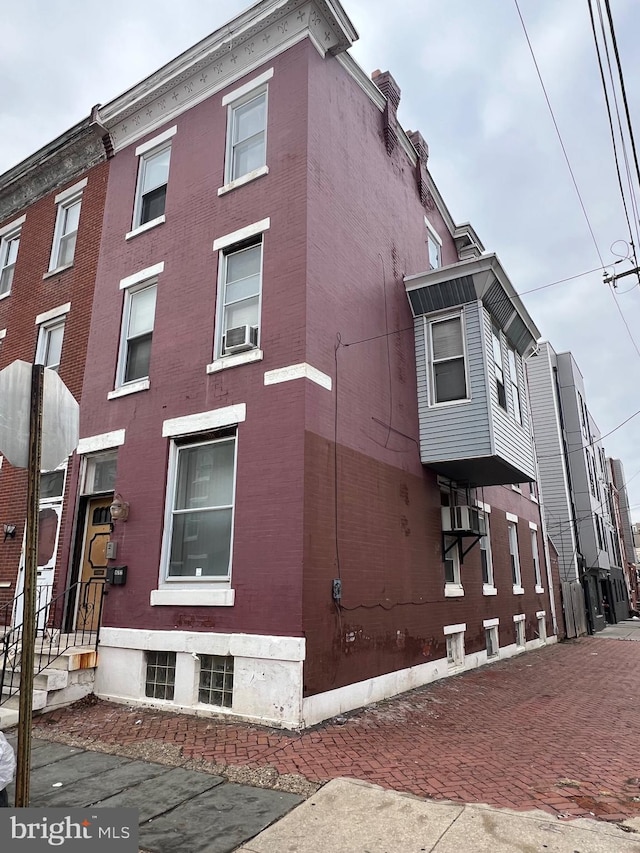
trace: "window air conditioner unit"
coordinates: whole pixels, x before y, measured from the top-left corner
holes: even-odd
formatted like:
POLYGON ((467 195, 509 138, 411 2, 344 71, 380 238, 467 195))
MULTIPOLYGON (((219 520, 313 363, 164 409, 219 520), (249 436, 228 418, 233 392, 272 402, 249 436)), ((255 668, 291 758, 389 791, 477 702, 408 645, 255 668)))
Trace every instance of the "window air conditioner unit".
POLYGON ((257 347, 258 326, 243 325, 232 329, 228 329, 225 335, 224 350, 224 354, 238 352, 248 350, 257 347))
POLYGON ((442 507, 442 526, 443 532, 483 536, 486 532, 484 511, 474 507, 466 506, 454 506, 452 507, 442 507))

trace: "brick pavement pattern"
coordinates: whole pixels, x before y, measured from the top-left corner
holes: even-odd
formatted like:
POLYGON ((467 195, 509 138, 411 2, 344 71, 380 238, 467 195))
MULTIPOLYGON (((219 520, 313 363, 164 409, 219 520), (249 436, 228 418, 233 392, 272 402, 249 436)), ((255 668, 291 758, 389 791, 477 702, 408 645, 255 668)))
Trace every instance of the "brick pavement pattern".
POLYGON ((520 809, 541 808, 563 817, 594 816, 611 821, 640 815, 640 715, 637 708, 640 691, 640 643, 584 638, 535 651, 418 689, 298 734, 241 723, 130 707, 101 701, 91 706, 61 709, 34 719, 36 735, 55 739, 57 732, 112 745, 126 745, 150 739, 180 745, 184 759, 199 758, 213 764, 274 767, 279 773, 297 773, 314 782, 341 776, 353 777, 425 797, 520 809))

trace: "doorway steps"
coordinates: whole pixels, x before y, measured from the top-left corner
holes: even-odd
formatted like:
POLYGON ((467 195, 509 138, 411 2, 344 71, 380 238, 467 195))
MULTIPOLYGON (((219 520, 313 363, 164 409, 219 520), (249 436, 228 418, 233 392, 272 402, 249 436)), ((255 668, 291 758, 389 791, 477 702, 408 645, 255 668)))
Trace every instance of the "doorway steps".
MULTIPOLYGON (((39 641, 35 656, 33 702, 32 706, 34 713, 41 713, 69 705, 93 692, 97 662, 97 653, 94 646, 70 646, 63 651, 53 660, 49 660, 49 651, 45 643, 39 641)), ((5 675, 5 683, 3 687, 3 701, 0 705, 0 731, 18 724, 20 670, 17 666, 13 673, 5 675)))

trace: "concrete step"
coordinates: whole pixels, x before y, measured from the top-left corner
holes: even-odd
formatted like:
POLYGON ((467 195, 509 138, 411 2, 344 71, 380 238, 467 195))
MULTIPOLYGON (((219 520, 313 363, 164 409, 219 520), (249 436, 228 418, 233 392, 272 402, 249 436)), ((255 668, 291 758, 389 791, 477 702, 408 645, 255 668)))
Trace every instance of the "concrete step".
POLYGON ((48 661, 48 655, 36 653, 35 657, 37 669, 43 664, 46 669, 52 669, 72 671, 74 670, 94 668, 97 664, 97 652, 93 649, 77 647, 73 647, 66 650, 53 660, 48 661))
POLYGON ((4 706, 0 706, 0 730, 5 730, 17 725, 19 717, 18 711, 4 706))
MULTIPOLYGON (((34 675, 34 688, 47 691, 59 690, 67 686, 69 679, 69 670, 50 667, 34 675)), ((5 685, 19 688, 20 684, 20 669, 18 668, 14 672, 10 678, 5 675, 5 685)))
MULTIPOLYGON (((32 707, 34 711, 42 710, 46 707, 47 701, 47 690, 33 690, 33 702, 32 707)), ((19 694, 16 693, 6 700, 0 708, 5 708, 15 710, 17 711, 19 707, 19 694)))

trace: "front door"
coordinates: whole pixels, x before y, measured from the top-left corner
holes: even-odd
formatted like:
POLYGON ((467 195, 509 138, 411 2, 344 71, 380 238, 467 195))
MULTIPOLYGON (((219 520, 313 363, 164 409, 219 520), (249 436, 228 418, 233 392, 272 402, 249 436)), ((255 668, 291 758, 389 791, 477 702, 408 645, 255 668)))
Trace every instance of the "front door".
POLYGON ((87 506, 84 538, 80 576, 79 593, 76 614, 76 630, 96 631, 99 623, 102 588, 105 582, 107 565, 106 546, 111 534, 111 521, 109 509, 113 500, 112 496, 89 499, 87 506))

